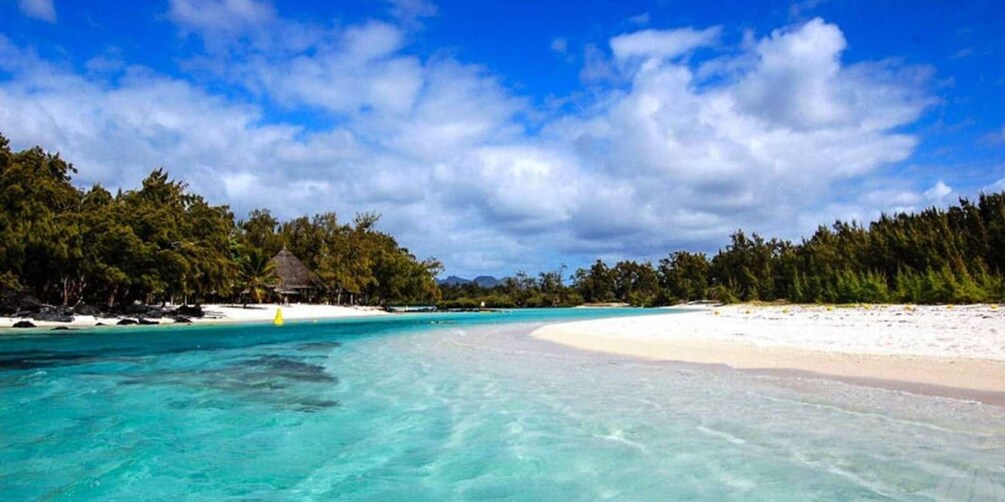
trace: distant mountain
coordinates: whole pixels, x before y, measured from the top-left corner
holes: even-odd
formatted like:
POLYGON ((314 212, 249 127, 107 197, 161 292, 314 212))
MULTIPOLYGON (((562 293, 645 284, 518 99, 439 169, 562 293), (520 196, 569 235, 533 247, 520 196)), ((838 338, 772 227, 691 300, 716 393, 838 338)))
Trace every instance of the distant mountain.
POLYGON ((502 284, 502 280, 491 276, 479 276, 472 280, 467 279, 455 276, 450 276, 445 279, 437 281, 440 286, 452 286, 463 285, 473 283, 481 288, 490 289, 502 284))
POLYGON ((445 279, 438 281, 439 285, 449 286, 462 285, 472 282, 471 280, 466 279, 455 276, 450 276, 445 279))
POLYGON ((496 278, 491 276, 478 276, 472 281, 480 287, 489 289, 497 286, 501 284, 502 280, 496 278))

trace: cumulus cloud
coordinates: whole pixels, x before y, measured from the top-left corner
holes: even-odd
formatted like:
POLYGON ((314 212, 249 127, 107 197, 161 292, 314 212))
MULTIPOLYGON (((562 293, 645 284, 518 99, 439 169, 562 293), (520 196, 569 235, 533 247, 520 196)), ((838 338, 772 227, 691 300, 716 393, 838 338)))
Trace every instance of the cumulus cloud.
POLYGON ((952 188, 947 185, 940 179, 935 186, 924 192, 924 196, 933 203, 940 204, 953 192, 952 188))
MULTIPOLYGON (((132 186, 151 168, 162 165, 216 202, 231 203, 238 213, 266 205, 282 216, 335 210, 346 216, 356 210, 383 212, 383 224, 419 256, 436 255, 456 274, 551 269, 557 262, 582 263, 593 257, 652 257, 677 248, 714 249, 736 227, 794 238, 832 217, 866 217, 899 201, 915 204, 948 196, 952 190, 942 182, 928 189, 874 183, 865 193, 856 190, 882 168, 909 158, 918 140, 898 128, 915 120, 928 104, 925 71, 888 62, 845 64, 841 56, 847 44, 839 28, 818 19, 747 41, 735 50, 694 63, 686 56, 700 48, 721 44, 721 29, 644 30, 611 38, 610 53, 595 45, 585 67, 600 84, 582 111, 548 119, 529 133, 526 124, 535 113, 531 103, 508 89, 488 70, 439 54, 424 59, 408 54, 409 32, 402 25, 371 21, 348 26, 308 27, 309 37, 238 42, 241 49, 220 54, 215 79, 246 88, 254 98, 246 102, 219 96, 190 81, 127 65, 114 80, 101 73, 81 75, 52 65, 0 39, 0 66, 13 76, 0 84, 0 122, 16 145, 40 144, 59 150, 78 165, 80 181, 132 186), (322 127, 271 120, 257 99, 293 111, 309 110, 336 125, 322 127), (701 69, 712 62, 720 78, 708 79, 701 69)), ((262 4, 248 0, 219 0, 205 10, 250 12, 240 26, 269 21, 277 31, 301 31, 262 4)), ((183 30, 210 29, 217 16, 178 10, 176 21, 183 30)))
POLYGON ((904 86, 905 78, 899 78, 880 62, 846 66, 841 64, 840 56, 848 44, 839 28, 817 18, 795 29, 777 30, 756 46, 757 64, 736 88, 737 101, 749 113, 772 123, 799 129, 836 128, 854 126, 875 130, 884 130, 915 120, 926 103, 927 96, 918 94, 915 88, 904 86))
MULTIPOLYGON (((799 26, 776 31, 753 45, 741 65, 729 65, 733 74, 713 85, 700 80, 691 64, 672 58, 716 38, 688 28, 678 33, 664 31, 658 39, 672 42, 631 44, 620 55, 657 55, 659 62, 628 69, 628 89, 618 89, 586 118, 575 117, 557 122, 548 132, 577 150, 582 172, 609 178, 606 191, 584 197, 570 227, 576 239, 601 243, 616 239, 632 242, 623 247, 658 250, 673 242, 708 243, 709 228, 719 237, 740 226, 772 234, 794 236, 808 228, 792 226, 792 216, 818 212, 838 195, 831 191, 844 182, 908 158, 918 141, 915 137, 894 131, 896 127, 913 121, 930 102, 910 69, 897 68, 888 63, 844 65, 840 56, 847 43, 839 29, 818 19, 799 26), (651 231, 655 228, 672 229, 673 237, 651 231), (594 223, 615 220, 616 226, 594 223)), ((870 215, 880 204, 861 211, 870 215)))
POLYGON ((286 104, 304 104, 324 108, 339 114, 359 112, 364 109, 375 108, 379 111, 405 113, 410 108, 421 83, 418 80, 419 64, 415 58, 395 56, 395 52, 401 47, 403 41, 401 32, 390 25, 375 22, 345 30, 337 34, 335 43, 312 47, 316 52, 310 55, 298 54, 293 57, 270 60, 256 59, 247 64, 240 65, 243 69, 240 76, 244 83, 253 82, 286 104))
POLYGON ((32 18, 37 19, 51 23, 55 23, 57 19, 56 11, 53 0, 18 0, 18 6, 20 11, 25 15, 32 18))

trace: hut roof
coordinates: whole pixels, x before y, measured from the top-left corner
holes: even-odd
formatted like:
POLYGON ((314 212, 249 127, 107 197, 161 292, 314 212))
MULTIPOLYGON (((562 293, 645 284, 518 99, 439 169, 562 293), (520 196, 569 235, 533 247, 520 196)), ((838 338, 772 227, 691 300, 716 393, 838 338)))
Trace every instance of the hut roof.
POLYGON ((293 292, 297 290, 310 289, 320 286, 320 281, 316 275, 311 271, 293 254, 285 249, 282 249, 272 260, 276 265, 276 274, 279 280, 276 290, 280 292, 293 292))

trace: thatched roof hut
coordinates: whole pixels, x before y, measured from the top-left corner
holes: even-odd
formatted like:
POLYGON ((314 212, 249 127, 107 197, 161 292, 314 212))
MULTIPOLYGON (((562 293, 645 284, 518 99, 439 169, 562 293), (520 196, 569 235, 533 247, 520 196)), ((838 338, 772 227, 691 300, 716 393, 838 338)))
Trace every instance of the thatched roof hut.
POLYGON ((284 248, 276 256, 272 258, 272 262, 276 264, 276 275, 278 278, 278 283, 275 288, 276 292, 283 295, 298 294, 320 287, 321 283, 318 277, 310 270, 293 254, 284 248))

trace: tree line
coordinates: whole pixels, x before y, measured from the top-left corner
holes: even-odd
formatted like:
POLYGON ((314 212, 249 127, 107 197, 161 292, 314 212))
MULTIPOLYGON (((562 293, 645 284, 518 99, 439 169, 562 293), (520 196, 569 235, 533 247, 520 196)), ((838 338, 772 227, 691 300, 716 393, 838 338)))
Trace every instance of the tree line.
POLYGON ((575 271, 564 284, 562 274, 544 273, 534 279, 522 273, 491 290, 480 290, 474 285, 444 287, 444 305, 468 307, 482 304, 490 307, 563 306, 585 303, 622 302, 637 306, 660 306, 705 299, 727 302, 783 300, 800 303, 964 303, 1005 301, 1005 193, 981 194, 975 202, 965 199, 947 209, 931 208, 915 213, 884 215, 867 225, 838 221, 830 227, 820 226, 813 235, 796 243, 780 239, 766 239, 740 230, 731 235, 729 244, 712 256, 685 251, 674 252, 656 262, 625 260, 611 266, 601 260, 575 271))
POLYGON ((272 257, 285 247, 317 275, 318 280, 309 300, 352 304, 429 303, 440 298, 435 278, 443 266, 435 259, 419 260, 390 235, 376 229, 379 216, 370 212, 357 215, 351 223, 342 223, 333 212, 281 222, 264 209, 252 211, 246 219, 237 220, 227 206, 210 205, 202 196, 189 192, 185 183, 170 179, 163 169, 154 170, 137 189, 111 192, 98 184, 85 189, 74 186, 71 177, 76 171, 71 164, 39 147, 13 152, 7 139, 0 135, 0 290, 24 292, 52 304, 71 305, 85 303, 109 307, 138 303, 268 300, 278 279, 272 257))
POLYGON ((621 302, 639 306, 660 306, 696 300, 738 301, 963 303, 1005 301, 1005 193, 981 194, 975 202, 965 199, 950 207, 884 216, 866 225, 839 221, 796 243, 736 231, 728 245, 713 255, 677 250, 656 262, 627 260, 610 265, 601 260, 568 274, 565 266, 533 276, 521 272, 488 290, 473 284, 438 287, 434 279, 443 267, 436 259, 419 260, 390 235, 376 229, 379 215, 363 212, 345 224, 332 212, 281 221, 265 209, 253 210, 246 219, 237 220, 227 206, 214 206, 160 169, 154 170, 136 189, 111 192, 99 185, 84 189, 72 185, 73 165, 39 147, 13 152, 7 139, 0 135, 0 290, 25 292, 52 304, 73 305, 82 302, 110 307, 138 302, 262 301, 269 298, 277 280, 272 257, 285 247, 316 274, 318 287, 304 300, 345 304, 436 303, 446 308, 574 306, 585 303, 621 302))

